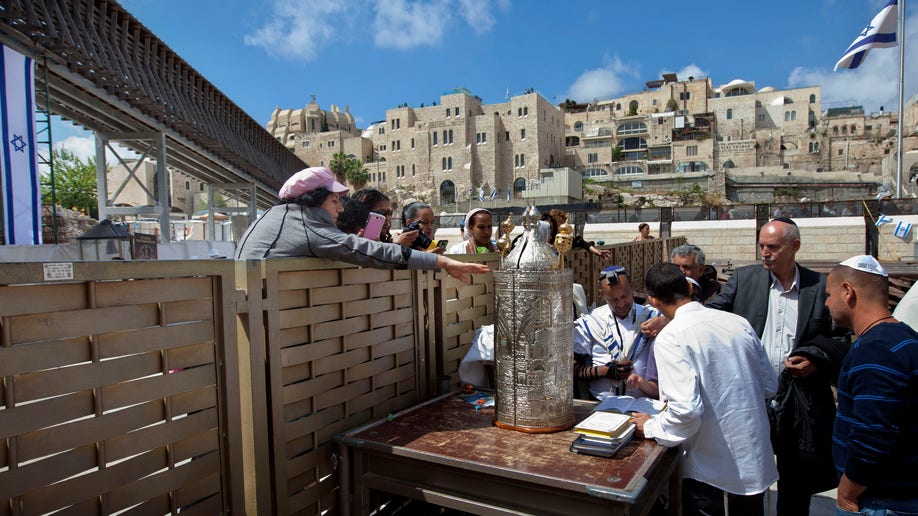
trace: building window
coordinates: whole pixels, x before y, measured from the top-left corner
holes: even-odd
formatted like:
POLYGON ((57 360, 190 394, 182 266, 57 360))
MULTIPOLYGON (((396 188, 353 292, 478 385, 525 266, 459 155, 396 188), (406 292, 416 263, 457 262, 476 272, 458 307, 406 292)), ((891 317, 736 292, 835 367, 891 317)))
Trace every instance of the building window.
POLYGON ((476 133, 476 143, 481 143, 481 133, 476 133))
POLYGON ((795 121, 797 117, 796 116, 796 111, 791 111, 791 120, 794 121, 795 121))
POLYGON ((575 132, 579 132, 583 131, 583 123, 579 121, 574 124, 573 128, 575 132))
POLYGON ((446 116, 447 118, 451 117, 451 110, 450 108, 446 108, 446 116))
POLYGON ((759 115, 758 113, 758 121, 760 122, 764 122, 765 118, 765 114, 764 113, 760 113, 759 115))
POLYGON ((454 114, 457 118, 458 117, 460 113, 460 109, 459 107, 455 107, 454 110, 454 114))
POLYGON ((732 108, 728 108, 726 112, 726 119, 732 119, 733 117, 733 112, 732 108))
POLYGON ((843 135, 847 134, 848 127, 845 125, 843 126, 842 127, 842 133, 843 135))
POLYGON ((812 153, 818 153, 819 151, 819 143, 817 142, 810 142, 809 145, 809 152, 812 153))
POLYGON ((521 153, 520 156, 520 167, 524 167, 525 165, 525 159, 524 154, 521 153))
POLYGON ((413 138, 412 137, 410 141, 411 145, 411 149, 414 149, 415 147, 415 139, 413 138))
POLYGON ((838 154, 839 156, 843 155, 843 149, 839 149, 838 152, 838 154))
POLYGON ((617 133, 619 135, 624 135, 646 133, 647 129, 646 125, 642 122, 638 121, 630 121, 622 123, 618 126, 617 133))
POLYGON ((784 120, 786 121, 790 121, 790 112, 788 111, 787 110, 784 114, 784 120))
POLYGON ((204 185, 204 183, 200 183, 199 186, 199 191, 203 191, 202 192, 205 190, 204 185))
POLYGON ((523 129, 521 129, 521 140, 525 140, 526 138, 526 132, 525 128, 523 129))
POLYGON ((385 134, 385 127, 383 126, 379 126, 378 130, 378 134, 385 134))
POLYGON ((442 133, 442 142, 445 146, 448 142, 448 134, 447 130, 443 130, 442 133))
POLYGON ((652 105, 655 106, 657 105, 657 99, 653 99, 652 101, 652 105))
POLYGON ((448 169, 451 170, 452 170, 453 166, 452 158, 450 157, 447 158, 448 169))
POLYGON ((644 172, 642 168, 638 166, 631 165, 625 166, 617 168, 614 173, 616 175, 630 175, 643 174, 644 172))
POLYGON ((445 171, 447 168, 447 161, 446 157, 445 157, 441 159, 442 163, 441 169, 445 171))
POLYGON ((335 142, 333 141, 329 141, 328 143, 328 147, 330 147, 330 148, 335 146, 335 142))
POLYGON ((518 108, 518 117, 522 117, 522 108, 518 108))
POLYGON ((689 145, 691 146, 686 146, 686 156, 697 156, 698 152, 698 146, 696 145, 689 145))
POLYGON ((505 134, 505 139, 506 141, 510 141, 510 135, 509 131, 506 131, 505 134))
POLYGON ((816 96, 815 94, 811 94, 809 97, 809 103, 815 103, 816 101, 816 96))
POLYGON ((185 181, 185 190, 190 190, 190 183, 189 181, 185 181))
POLYGON ((416 172, 416 165, 414 164, 412 164, 412 176, 415 176, 416 172))
POLYGON ((528 107, 524 107, 523 110, 523 116, 528 116, 528 107))
POLYGON ((434 146, 438 145, 438 135, 437 131, 433 131, 433 144, 434 146))
POLYGON ((519 156, 518 154, 514 156, 514 167, 517 168, 519 167, 519 156))
POLYGON ((616 105, 616 110, 620 111, 621 109, 621 105, 622 104, 618 103, 616 105))
POLYGON ((449 143, 452 144, 453 142, 453 131, 451 128, 448 132, 449 138, 449 143))
POLYGON ((597 163, 598 161, 598 153, 589 153, 588 156, 588 163, 592 164, 593 163, 597 163))

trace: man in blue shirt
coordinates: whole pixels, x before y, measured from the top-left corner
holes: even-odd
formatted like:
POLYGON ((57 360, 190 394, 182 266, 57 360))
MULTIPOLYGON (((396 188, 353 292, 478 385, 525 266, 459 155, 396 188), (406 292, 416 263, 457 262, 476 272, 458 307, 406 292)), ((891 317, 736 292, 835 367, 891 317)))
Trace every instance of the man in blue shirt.
POLYGON ((826 287, 826 304, 836 325, 851 329, 857 337, 843 363, 837 387, 838 411, 833 430, 833 457, 840 479, 837 491, 838 514, 887 514, 887 510, 910 514, 918 513, 918 372, 918 333, 892 317, 889 309, 887 273, 873 257, 865 255, 850 258, 834 268, 828 277, 826 287))

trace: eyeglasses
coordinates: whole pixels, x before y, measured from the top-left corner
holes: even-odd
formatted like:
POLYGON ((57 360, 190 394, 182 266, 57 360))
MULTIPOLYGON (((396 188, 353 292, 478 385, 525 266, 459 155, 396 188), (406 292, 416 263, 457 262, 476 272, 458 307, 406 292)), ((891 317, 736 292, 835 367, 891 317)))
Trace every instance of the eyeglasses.
POLYGON ((620 281, 619 275, 628 276, 627 270, 623 267, 617 269, 606 271, 601 272, 599 276, 599 282, 606 280, 610 286, 616 286, 620 281))

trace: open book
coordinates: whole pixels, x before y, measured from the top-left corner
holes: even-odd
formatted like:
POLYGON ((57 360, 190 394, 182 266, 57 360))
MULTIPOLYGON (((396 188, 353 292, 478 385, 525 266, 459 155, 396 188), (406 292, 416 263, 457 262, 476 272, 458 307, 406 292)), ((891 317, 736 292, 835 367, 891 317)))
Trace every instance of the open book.
POLYGON ((629 396, 614 396, 610 395, 601 400, 594 410, 599 411, 614 412, 622 414, 628 414, 638 412, 654 415, 663 410, 667 406, 665 402, 648 398, 636 398, 629 396))

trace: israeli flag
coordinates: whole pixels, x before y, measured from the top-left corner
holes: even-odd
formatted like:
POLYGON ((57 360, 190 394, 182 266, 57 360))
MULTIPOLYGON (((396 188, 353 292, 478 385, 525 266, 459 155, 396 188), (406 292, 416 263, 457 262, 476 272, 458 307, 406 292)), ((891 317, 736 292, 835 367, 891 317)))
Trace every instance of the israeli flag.
POLYGON ((854 41, 845 52, 841 59, 836 64, 834 70, 841 68, 855 69, 863 62, 871 48, 883 48, 896 46, 897 8, 897 0, 889 0, 888 2, 854 41))
POLYGON ((0 175, 2 179, 2 197, 5 244, 41 244, 41 206, 34 113, 34 60, 0 44, 0 68, 4 78, 0 86, 0 136, 2 140, 2 155, 0 159, 0 175))
POLYGON ((912 224, 907 222, 899 221, 896 227, 894 232, 894 236, 904 239, 908 237, 912 224))
POLYGON ((490 200, 494 200, 497 194, 497 190, 496 186, 492 186, 492 189, 490 194, 489 197, 490 200))
POLYGON ((878 218, 876 221, 875 225, 878 227, 885 224, 893 222, 893 218, 884 214, 880 213, 878 218))
POLYGON ((506 192, 506 200, 509 202, 511 199, 511 185, 508 184, 508 186, 506 192))

